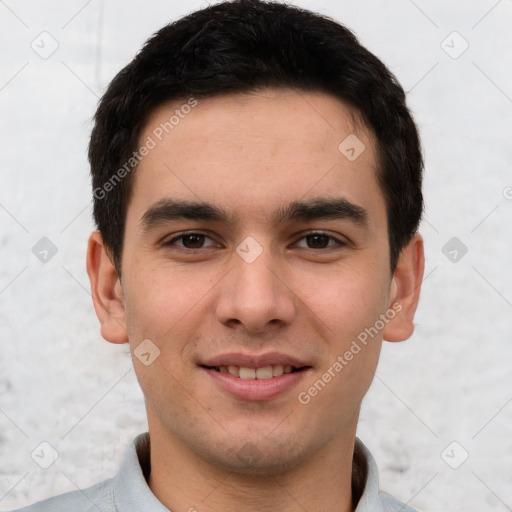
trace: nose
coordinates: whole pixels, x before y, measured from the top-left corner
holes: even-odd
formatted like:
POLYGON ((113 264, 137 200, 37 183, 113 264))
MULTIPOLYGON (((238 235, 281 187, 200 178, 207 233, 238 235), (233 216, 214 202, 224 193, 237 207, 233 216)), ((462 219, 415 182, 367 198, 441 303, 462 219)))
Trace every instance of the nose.
POLYGON ((296 299, 285 274, 279 271, 279 265, 272 261, 272 257, 267 249, 254 261, 250 262, 245 260, 237 254, 233 254, 233 268, 219 284, 219 293, 215 306, 215 313, 218 321, 229 327, 243 326, 249 333, 263 333, 291 324, 296 314, 296 299))

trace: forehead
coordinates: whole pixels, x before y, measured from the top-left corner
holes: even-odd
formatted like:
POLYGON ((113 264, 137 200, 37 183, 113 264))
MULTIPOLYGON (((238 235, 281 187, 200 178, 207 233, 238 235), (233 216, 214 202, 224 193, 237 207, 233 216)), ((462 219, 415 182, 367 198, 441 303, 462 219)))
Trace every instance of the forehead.
POLYGON ((383 198, 377 182, 377 162, 374 136, 361 120, 356 110, 333 96, 318 92, 267 89, 248 93, 229 94, 195 101, 174 101, 161 105, 150 116, 140 137, 140 146, 147 144, 153 147, 139 164, 135 176, 130 208, 135 206, 141 218, 143 208, 166 197, 206 201, 219 204, 235 218, 242 208, 249 216, 270 214, 271 207, 309 196, 342 195, 356 204, 366 204, 367 209, 385 210, 383 198))

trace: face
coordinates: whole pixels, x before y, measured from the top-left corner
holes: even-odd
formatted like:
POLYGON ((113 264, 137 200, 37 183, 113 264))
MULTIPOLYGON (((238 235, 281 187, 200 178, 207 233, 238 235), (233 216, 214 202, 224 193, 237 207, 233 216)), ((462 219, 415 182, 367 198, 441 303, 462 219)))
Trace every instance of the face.
POLYGON ((378 181, 375 139, 363 125, 354 126, 354 110, 328 94, 266 90, 201 100, 166 133, 161 128, 182 104, 175 102, 161 106, 152 114, 140 139, 142 145, 151 138, 156 143, 137 167, 127 214, 122 264, 122 284, 118 285, 121 313, 118 319, 126 328, 137 376, 145 396, 150 428, 209 462, 232 471, 266 473, 291 468, 327 450, 342 437, 354 435, 361 401, 375 373, 385 324, 388 330, 397 286, 389 270, 386 206, 378 181), (352 144, 338 146, 350 135, 352 144), (137 355, 144 352, 144 363, 137 355))

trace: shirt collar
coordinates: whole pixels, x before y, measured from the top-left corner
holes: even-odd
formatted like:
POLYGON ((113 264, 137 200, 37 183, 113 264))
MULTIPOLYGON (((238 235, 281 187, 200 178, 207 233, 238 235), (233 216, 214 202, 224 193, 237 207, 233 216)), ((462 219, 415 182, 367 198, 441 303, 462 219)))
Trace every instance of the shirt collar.
MULTIPOLYGON (((119 470, 113 480, 114 498, 116 506, 115 510, 119 512, 126 512, 143 510, 147 512, 169 512, 167 508, 157 499, 150 489, 146 480, 150 470, 150 442, 149 433, 145 432, 136 437, 132 442, 125 454, 119 470)), ((363 478, 364 486, 355 512, 383 512, 384 508, 379 497, 379 486, 378 469, 375 461, 369 451, 359 438, 356 438, 355 445, 356 458, 354 458, 353 471, 359 471, 363 478)))
MULTIPOLYGON (((383 512, 384 510, 379 494, 379 477, 377 465, 372 455, 360 439, 356 437, 355 452, 360 454, 361 465, 366 463, 366 478, 360 499, 354 512, 383 512)), ((355 456, 354 460, 353 471, 356 471, 354 467, 357 459, 355 456)), ((364 472, 365 468, 359 468, 364 472)))
POLYGON ((150 442, 149 433, 146 432, 137 436, 132 442, 125 454, 119 470, 113 481, 115 508, 116 512, 132 512, 143 510, 146 512, 168 512, 168 510, 154 495, 146 482, 146 478, 149 474, 150 462, 150 442))

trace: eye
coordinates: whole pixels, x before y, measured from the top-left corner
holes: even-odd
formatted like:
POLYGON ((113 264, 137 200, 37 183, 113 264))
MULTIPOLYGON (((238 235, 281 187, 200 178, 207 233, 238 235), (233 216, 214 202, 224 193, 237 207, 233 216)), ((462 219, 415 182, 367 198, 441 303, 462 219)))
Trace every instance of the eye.
POLYGON ((164 243, 164 246, 175 246, 179 248, 183 248, 191 250, 204 248, 205 247, 213 247, 217 245, 210 237, 203 233, 197 232, 190 232, 186 233, 183 233, 179 235, 164 243), (210 245, 204 245, 206 240, 210 240, 210 245), (181 240, 181 244, 177 244, 175 243, 181 240))
MULTIPOLYGON (((188 251, 192 251, 206 248, 219 246, 213 239, 204 233, 198 232, 185 232, 162 244, 167 247, 174 247, 188 251)), ((342 247, 347 245, 347 243, 331 235, 321 232, 312 232, 305 235, 294 244, 300 248, 317 250, 326 249, 334 247, 342 247)))
POLYGON ((312 232, 302 237, 297 243, 304 240, 308 246, 300 248, 313 249, 325 249, 331 247, 341 247, 347 245, 346 243, 332 236, 322 232, 312 232))

